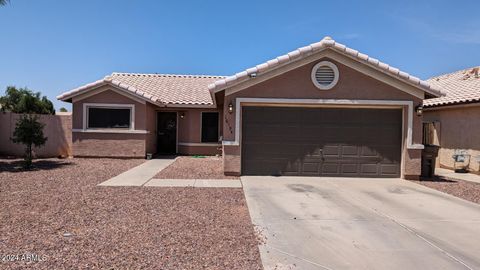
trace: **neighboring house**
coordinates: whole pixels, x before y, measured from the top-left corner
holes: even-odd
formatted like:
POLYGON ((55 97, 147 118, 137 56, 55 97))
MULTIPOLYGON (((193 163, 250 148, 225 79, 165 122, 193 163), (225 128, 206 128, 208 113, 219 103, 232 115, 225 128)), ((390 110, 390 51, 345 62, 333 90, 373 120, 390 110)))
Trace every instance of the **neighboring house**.
POLYGON ((76 156, 144 157, 146 153, 169 154, 222 154, 225 175, 296 175, 319 176, 394 177, 416 178, 421 174, 422 126, 421 106, 424 99, 442 96, 440 91, 419 79, 326 37, 320 42, 303 47, 229 77, 211 76, 115 73, 103 79, 62 94, 57 99, 73 103, 73 151, 76 156))
MULTIPOLYGON (((437 144, 441 146, 437 161, 437 166, 454 169, 454 161, 453 156, 456 151, 463 150, 470 155, 469 165, 469 169, 473 172, 479 173, 480 169, 479 165, 480 151, 480 82, 479 67, 466 69, 432 78, 428 80, 431 85, 440 89, 446 93, 446 96, 438 98, 424 100, 425 143, 437 144)), ((456 165, 462 165, 461 162, 456 165)))

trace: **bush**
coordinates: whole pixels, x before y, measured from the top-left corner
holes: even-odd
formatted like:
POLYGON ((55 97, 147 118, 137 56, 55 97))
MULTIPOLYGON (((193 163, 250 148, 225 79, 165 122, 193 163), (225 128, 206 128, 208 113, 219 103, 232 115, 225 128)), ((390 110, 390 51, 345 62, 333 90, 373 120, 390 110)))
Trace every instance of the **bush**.
POLYGON ((48 138, 44 137, 43 130, 45 125, 38 121, 38 115, 23 114, 17 122, 13 135, 12 141, 15 143, 25 144, 25 158, 24 156, 25 164, 26 169, 32 166, 32 146, 38 147, 45 144, 48 138))

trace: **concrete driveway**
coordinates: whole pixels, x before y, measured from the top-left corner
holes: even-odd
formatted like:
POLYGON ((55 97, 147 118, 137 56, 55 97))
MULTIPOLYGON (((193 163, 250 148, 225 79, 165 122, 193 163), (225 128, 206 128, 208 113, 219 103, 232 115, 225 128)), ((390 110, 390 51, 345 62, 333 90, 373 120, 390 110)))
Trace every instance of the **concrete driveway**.
POLYGON ((261 256, 265 269, 480 269, 480 206, 402 179, 366 179, 279 177, 241 177, 252 221, 263 234, 266 240, 265 244, 260 246, 261 256))

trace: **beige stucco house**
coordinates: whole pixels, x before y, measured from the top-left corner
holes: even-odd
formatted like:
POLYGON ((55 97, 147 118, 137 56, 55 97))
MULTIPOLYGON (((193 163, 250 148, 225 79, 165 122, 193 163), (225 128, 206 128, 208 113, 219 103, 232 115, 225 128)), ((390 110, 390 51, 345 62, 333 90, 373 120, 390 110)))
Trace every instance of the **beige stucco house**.
POLYGON ((73 103, 73 152, 75 156, 143 157, 147 154, 222 154, 225 174, 246 175, 283 175, 381 177, 417 178, 420 174, 422 143, 422 122, 421 107, 424 100, 441 96, 442 92, 428 83, 326 37, 321 41, 298 49, 228 77, 212 76, 114 73, 100 80, 62 94, 57 99, 73 103))
MULTIPOLYGON (((424 100, 425 143, 441 145, 436 164, 440 167, 451 169, 455 166, 453 156, 456 151, 462 151, 466 153, 470 156, 465 162, 471 172, 480 173, 480 81, 479 68, 475 67, 435 77, 428 80, 431 85, 444 91, 446 96, 438 98, 424 100)), ((457 168, 463 166, 463 161, 456 164, 457 168)))

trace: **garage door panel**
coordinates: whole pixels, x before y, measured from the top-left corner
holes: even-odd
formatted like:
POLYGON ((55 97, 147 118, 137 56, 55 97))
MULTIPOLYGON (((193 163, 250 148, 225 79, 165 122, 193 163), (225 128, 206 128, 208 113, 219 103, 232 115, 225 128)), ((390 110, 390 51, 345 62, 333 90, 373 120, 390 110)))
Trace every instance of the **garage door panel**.
POLYGON ((343 145, 341 148, 341 152, 342 156, 346 157, 348 156, 357 157, 359 153, 359 148, 358 146, 350 145, 343 145))
POLYGON ((354 163, 355 164, 341 164, 341 172, 344 174, 353 174, 353 175, 357 173, 358 171, 358 164, 354 163))
POLYGON ((244 107, 242 111, 242 174, 289 175, 359 176, 378 177, 398 177, 400 173, 402 111, 391 109, 302 108, 288 107, 284 108, 272 107, 244 107))
POLYGON ((340 173, 340 164, 334 163, 323 163, 322 165, 322 169, 321 174, 326 175, 330 174, 331 175, 339 175, 340 173))
POLYGON ((396 176, 397 172, 397 166, 394 164, 380 164, 380 166, 381 174, 385 175, 389 175, 396 176))
POLYGON ((377 174, 378 170, 378 164, 372 163, 374 164, 363 163, 365 164, 360 164, 360 168, 361 174, 365 174, 363 175, 369 174, 373 175, 377 174))

